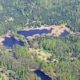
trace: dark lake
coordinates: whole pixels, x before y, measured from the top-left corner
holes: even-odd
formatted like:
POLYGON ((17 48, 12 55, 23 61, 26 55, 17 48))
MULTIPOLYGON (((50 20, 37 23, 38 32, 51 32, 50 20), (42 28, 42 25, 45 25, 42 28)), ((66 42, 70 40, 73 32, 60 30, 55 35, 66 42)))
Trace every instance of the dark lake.
POLYGON ((24 36, 25 37, 32 36, 36 34, 37 34, 41 35, 45 33, 46 34, 51 33, 53 29, 52 27, 50 30, 45 29, 39 30, 40 29, 26 31, 25 30, 23 31, 18 31, 18 34, 20 34, 24 36))
POLYGON ((24 42, 20 41, 17 40, 12 37, 5 37, 4 41, 2 42, 3 44, 4 45, 8 47, 14 48, 12 47, 16 44, 17 44, 21 46, 24 46, 24 42))
MULTIPOLYGON (((36 34, 42 35, 43 34, 47 34, 52 32, 53 28, 49 29, 51 30, 44 29, 40 30, 39 29, 26 31, 19 31, 16 33, 23 35, 25 37, 32 36, 36 34)), ((12 47, 16 44, 17 44, 21 46, 24 46, 24 42, 14 39, 16 38, 10 37, 5 37, 4 41, 2 42, 3 44, 4 45, 8 47, 14 48, 12 47)), ((64 32, 59 36, 64 37, 65 37, 70 34, 68 31, 64 30, 64 32)))
POLYGON ((59 36, 61 37, 65 37, 70 34, 68 31, 64 30, 64 32, 59 36))
POLYGON ((33 71, 37 74, 37 76, 41 78, 41 80, 52 80, 50 77, 43 72, 39 70, 35 70, 37 71, 33 71))

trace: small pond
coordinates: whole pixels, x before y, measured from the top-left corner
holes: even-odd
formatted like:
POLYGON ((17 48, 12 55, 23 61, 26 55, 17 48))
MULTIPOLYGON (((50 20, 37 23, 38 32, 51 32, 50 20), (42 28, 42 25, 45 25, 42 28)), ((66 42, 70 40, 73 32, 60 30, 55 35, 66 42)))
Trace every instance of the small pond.
POLYGON ((18 34, 20 34, 24 36, 25 37, 32 36, 36 34, 42 35, 43 34, 47 34, 52 32, 53 28, 52 28, 49 30, 45 29, 39 30, 40 29, 26 31, 25 30, 23 31, 18 31, 18 34))
POLYGON ((37 71, 33 71, 37 74, 37 76, 41 78, 41 80, 52 80, 50 77, 40 70, 35 70, 37 71))
POLYGON ((15 38, 11 37, 5 37, 3 43, 2 41, 3 45, 4 45, 8 47, 12 47, 11 48, 16 44, 21 45, 19 46, 24 46, 24 42, 16 40, 15 38))
POLYGON ((70 34, 68 31, 64 30, 64 32, 59 36, 61 37, 65 37, 70 34))
MULTIPOLYGON (((42 35, 43 34, 47 34, 52 32, 53 28, 49 29, 51 30, 44 29, 40 30, 39 29, 26 31, 18 31, 18 34, 20 34, 24 36, 25 37, 32 36, 36 34, 42 35)), ((14 39, 16 38, 10 37, 5 37, 3 43, 2 41, 3 45, 4 45, 8 47, 14 48, 12 47, 16 44, 17 44, 21 46, 24 46, 24 42, 23 42, 19 40, 14 39)), ((59 36, 61 37, 65 37, 70 34, 68 31, 64 30, 64 32, 59 36)))

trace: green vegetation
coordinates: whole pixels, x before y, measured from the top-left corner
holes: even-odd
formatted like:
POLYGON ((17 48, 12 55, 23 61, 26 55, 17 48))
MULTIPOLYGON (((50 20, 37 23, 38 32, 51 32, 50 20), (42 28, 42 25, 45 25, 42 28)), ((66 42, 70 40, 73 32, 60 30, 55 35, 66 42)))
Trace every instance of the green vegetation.
POLYGON ((0 4, 0 14, 2 12, 3 8, 2 4, 1 6, 0 4))
POLYGON ((11 36, 18 40, 19 40, 23 41, 25 44, 26 45, 22 47, 18 45, 14 45, 13 49, 7 47, 3 45, 0 45, 0 79, 3 80, 41 80, 41 78, 37 76, 34 72, 34 71, 38 69, 42 70, 45 74, 49 75, 52 79, 53 80, 80 80, 80 36, 76 35, 70 35, 64 38, 51 36, 40 37, 36 37, 33 39, 27 39, 27 40, 22 36, 18 34, 17 35, 17 31, 28 26, 29 28, 32 27, 39 27, 42 25, 59 25, 64 23, 68 27, 75 32, 79 32, 80 30, 80 0, 71 0, 73 1, 67 0, 0 0, 0 36, 5 35, 10 29, 11 36), (41 57, 42 56, 43 58, 46 57, 46 60, 40 59, 39 56, 41 57), (46 54, 45 56, 41 54, 46 54), (47 54, 50 54, 48 57, 47 54), (34 49, 33 50, 33 51, 30 50, 34 49), (40 51, 41 50, 43 51, 40 51))
MULTIPOLYGON (((11 49, 7 48, 2 46, 0 50, 0 64, 1 70, 0 68, 1 74, 2 75, 6 75, 4 76, 3 77, 7 77, 12 80, 18 79, 19 80, 29 80, 27 79, 31 80, 35 79, 36 80, 41 79, 32 71, 39 69, 43 71, 44 71, 44 73, 48 74, 52 79, 53 80, 55 79, 58 80, 56 79, 65 80, 63 79, 68 80, 79 80, 80 78, 79 73, 80 75, 80 44, 79 46, 80 42, 80 36, 76 36, 72 35, 73 36, 70 36, 63 38, 56 37, 50 36, 51 37, 47 36, 45 38, 43 37, 38 37, 34 39, 30 40, 26 40, 28 41, 26 42, 24 47, 19 46, 17 45, 13 47, 15 48, 11 49), (39 58, 39 56, 43 57, 42 52, 45 52, 46 56, 48 54, 52 54, 49 57, 45 56, 47 59, 47 61, 39 58), (35 49, 35 51, 32 52, 29 48, 35 49), (33 46, 36 41, 37 43, 37 45, 33 46), (42 50, 42 51, 37 51, 37 49, 42 50), (37 56, 36 51, 39 53, 37 56), (40 56, 40 52, 41 52, 41 54, 40 56)), ((0 77, 2 78, 2 76, 0 77)))
POLYGON ((0 3, 0 30, 4 30, 0 32, 0 34, 2 34, 8 31, 9 30, 16 28, 14 29, 17 30, 16 27, 18 28, 18 26, 20 26, 24 27, 28 25, 30 28, 31 26, 35 27, 46 24, 49 25, 58 24, 56 25, 66 23, 68 24, 66 25, 74 31, 79 31, 80 29, 80 17, 79 19, 80 13, 79 14, 80 8, 80 3, 79 5, 80 1, 79 0, 75 1, 77 0, 69 1, 71 0, 34 0, 36 1, 32 0, 15 0, 7 1, 9 0, 4 1, 6 0, 1 0, 0 3))
MULTIPOLYGON (((79 69, 80 65, 79 67, 80 63, 79 65, 80 59, 80 44, 79 46, 80 42, 80 37, 78 36, 71 36, 64 38, 55 37, 51 36, 52 37, 47 37, 43 38, 39 37, 41 38, 36 38, 30 41, 32 42, 29 43, 33 43, 29 45, 34 45, 32 44, 37 41, 38 41, 39 45, 38 46, 39 48, 45 50, 43 51, 51 53, 51 56, 46 59, 51 62, 47 64, 44 63, 43 66, 44 67, 40 67, 50 75, 50 74, 54 74, 55 73, 57 77, 61 80, 75 80, 75 79, 79 80, 80 78, 78 75, 79 75, 79 69), (53 71, 55 72, 50 72, 53 71), (48 69, 49 68, 51 69, 48 69)), ((34 46, 30 46, 32 47, 34 46)), ((52 79, 54 80, 54 78, 52 79)))

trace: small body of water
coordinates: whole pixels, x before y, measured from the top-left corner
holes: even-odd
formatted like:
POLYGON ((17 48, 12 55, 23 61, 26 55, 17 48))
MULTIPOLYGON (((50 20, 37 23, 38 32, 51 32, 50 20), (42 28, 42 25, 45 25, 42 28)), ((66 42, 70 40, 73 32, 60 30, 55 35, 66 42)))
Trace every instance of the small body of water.
MULTIPOLYGON (((50 30, 45 29, 39 30, 40 29, 26 31, 18 31, 18 34, 20 34, 24 36, 25 37, 32 36, 36 34, 42 35, 43 34, 47 34, 52 32, 53 28, 50 28, 50 30)), ((19 46, 24 46, 24 42, 17 40, 11 36, 12 37, 5 37, 4 41, 2 42, 3 44, 4 45, 8 47, 12 47, 11 48, 16 44, 21 45, 19 46)), ((64 32, 59 36, 64 37, 65 37, 70 34, 68 31, 64 30, 64 32)))
POLYGON ((41 80, 52 80, 50 77, 43 72, 39 70, 35 70, 37 71, 33 71, 37 74, 37 76, 41 78, 41 80))
POLYGON ((12 37, 5 37, 4 41, 2 42, 3 44, 4 45, 8 47, 12 47, 11 48, 16 44, 21 45, 19 46, 24 46, 24 42, 20 41, 17 40, 12 37))
POLYGON ((59 36, 64 37, 65 37, 70 34, 68 31, 64 30, 64 32, 59 36))
POLYGON ((53 28, 52 28, 49 30, 45 29, 39 30, 40 29, 26 31, 25 30, 23 31, 18 31, 18 34, 20 34, 24 36, 25 37, 32 36, 36 34, 42 35, 43 34, 47 34, 52 32, 53 28))

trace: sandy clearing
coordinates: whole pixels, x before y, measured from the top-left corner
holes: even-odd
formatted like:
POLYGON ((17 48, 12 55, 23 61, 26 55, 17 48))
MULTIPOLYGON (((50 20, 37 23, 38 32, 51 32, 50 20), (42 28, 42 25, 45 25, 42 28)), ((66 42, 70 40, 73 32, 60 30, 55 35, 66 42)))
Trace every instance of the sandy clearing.
POLYGON ((9 17, 8 21, 14 21, 14 18, 13 17, 9 17))

